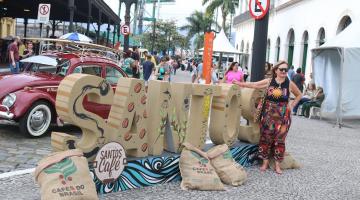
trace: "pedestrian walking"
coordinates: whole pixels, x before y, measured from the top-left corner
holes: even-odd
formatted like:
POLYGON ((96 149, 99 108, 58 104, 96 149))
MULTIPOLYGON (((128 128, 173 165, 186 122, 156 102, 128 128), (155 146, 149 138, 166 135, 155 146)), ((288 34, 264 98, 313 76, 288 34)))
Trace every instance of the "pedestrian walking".
POLYGON ((132 70, 133 78, 135 78, 139 79, 140 77, 140 53, 138 48, 137 47, 133 47, 133 51, 131 57, 134 61, 134 67, 133 65, 132 70))
POLYGON ((19 73, 19 62, 20 58, 18 45, 20 41, 20 37, 16 36, 13 41, 9 46, 8 48, 9 56, 9 67, 12 74, 16 74, 19 73))
POLYGON ((304 86, 303 87, 305 79, 303 74, 302 73, 301 68, 299 68, 296 70, 296 74, 293 76, 292 81, 294 82, 301 92, 303 92, 304 86))
POLYGON ((123 67, 123 70, 128 74, 132 74, 130 75, 134 76, 134 72, 133 69, 136 68, 135 61, 132 57, 132 52, 131 50, 127 50, 124 55, 124 59, 122 69, 123 67))
POLYGON ((291 81, 292 80, 294 75, 295 75, 294 66, 291 66, 288 72, 288 77, 291 81))
POLYGON ((248 67, 246 65, 243 70, 244 76, 244 82, 246 82, 249 75, 248 67))
POLYGON ((155 69, 155 65, 154 64, 151 60, 152 60, 152 56, 151 55, 147 55, 146 60, 143 64, 143 78, 145 82, 145 87, 147 92, 148 81, 151 75, 155 69))
POLYGON ((244 74, 240 68, 239 70, 239 66, 238 62, 233 62, 229 67, 225 74, 223 81, 224 83, 228 83, 231 84, 235 81, 239 82, 243 82, 244 80, 244 74))
POLYGON ((261 134, 259 144, 259 157, 264 160, 259 170, 264 171, 268 168, 270 155, 275 159, 275 172, 282 175, 280 164, 284 158, 285 148, 285 140, 291 124, 291 109, 300 101, 302 94, 294 83, 287 78, 288 65, 285 61, 281 61, 273 67, 273 77, 256 82, 241 82, 234 80, 234 83, 242 87, 261 89, 267 89, 265 94, 265 99, 261 115, 260 126, 261 134), (297 97, 295 99, 291 104, 289 103, 290 91, 297 97))
POLYGON ((167 63, 168 61, 166 57, 163 57, 160 62, 158 70, 156 76, 157 76, 157 80, 166 81, 168 81, 168 76, 169 78, 170 71, 169 67, 167 63))

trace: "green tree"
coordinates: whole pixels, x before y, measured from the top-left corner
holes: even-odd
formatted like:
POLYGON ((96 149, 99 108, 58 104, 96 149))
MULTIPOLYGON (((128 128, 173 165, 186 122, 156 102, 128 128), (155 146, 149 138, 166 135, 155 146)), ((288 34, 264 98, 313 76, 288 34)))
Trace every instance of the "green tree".
POLYGON ((198 11, 194 11, 190 16, 186 18, 188 24, 183 26, 179 29, 184 30, 188 32, 187 36, 189 41, 193 38, 195 37, 194 41, 194 45, 196 49, 197 50, 203 47, 204 43, 204 35, 205 31, 209 29, 213 23, 215 26, 219 26, 214 22, 213 17, 211 14, 206 14, 202 12, 198 11))
POLYGON ((165 53, 168 49, 174 49, 177 47, 187 46, 182 44, 184 44, 185 37, 181 35, 178 31, 178 28, 175 21, 159 21, 156 23, 155 34, 154 36, 152 33, 152 27, 144 33, 139 38, 142 43, 143 46, 148 49, 151 49, 152 44, 154 43, 154 49, 158 51, 161 51, 165 53))
POLYGON ((213 15, 216 9, 219 8, 221 9, 222 17, 222 28, 225 29, 226 27, 227 18, 229 14, 235 14, 235 11, 236 9, 239 5, 239 0, 203 0, 203 5, 208 4, 206 11, 208 14, 213 15))
MULTIPOLYGON (((239 0, 203 0, 203 5, 208 4, 207 8, 206 9, 206 13, 213 15, 216 9, 220 8, 221 9, 222 17, 222 25, 221 27, 226 31, 227 18, 229 14, 235 14, 235 11, 236 9, 239 5, 239 0)), ((221 68, 222 59, 223 55, 221 52, 219 56, 219 61, 218 65, 221 68)))

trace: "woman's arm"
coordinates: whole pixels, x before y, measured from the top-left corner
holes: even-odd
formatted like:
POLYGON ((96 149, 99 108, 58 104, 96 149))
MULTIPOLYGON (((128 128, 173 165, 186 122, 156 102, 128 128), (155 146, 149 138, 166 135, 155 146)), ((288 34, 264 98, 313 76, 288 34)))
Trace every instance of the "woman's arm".
POLYGON ((296 98, 295 99, 290 106, 292 111, 293 107, 295 107, 301 99, 302 98, 302 94, 300 90, 298 88, 294 82, 290 81, 290 91, 294 94, 296 98))
POLYGON ((256 82, 241 82, 235 81, 232 83, 239 85, 241 87, 249 88, 260 89, 266 89, 267 86, 270 80, 271 79, 266 79, 256 82))
POLYGON ((222 80, 222 83, 226 83, 227 79, 227 76, 225 74, 222 80))

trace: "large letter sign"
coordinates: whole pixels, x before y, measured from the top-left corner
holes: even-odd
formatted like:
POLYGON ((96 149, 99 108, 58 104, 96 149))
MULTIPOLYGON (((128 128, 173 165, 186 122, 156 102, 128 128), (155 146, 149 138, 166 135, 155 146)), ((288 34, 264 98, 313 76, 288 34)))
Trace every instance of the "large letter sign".
POLYGON ((253 103, 259 91, 250 89, 241 89, 237 86, 225 84, 217 86, 211 85, 172 83, 156 81, 149 81, 149 92, 145 93, 143 80, 127 78, 119 78, 115 94, 110 85, 104 79, 95 76, 79 74, 66 76, 59 86, 56 101, 56 110, 60 118, 81 128, 82 132, 81 138, 62 133, 53 132, 51 142, 55 151, 60 151, 77 148, 82 150, 89 161, 93 161, 100 148, 111 142, 121 143, 128 157, 143 157, 150 155, 161 155, 164 149, 171 152, 180 153, 182 142, 188 142, 199 148, 203 148, 206 141, 209 116, 210 118, 210 137, 214 144, 225 144, 232 145, 240 133, 239 139, 253 141, 259 134, 258 124, 253 124, 251 112, 255 107, 253 103), (87 101, 96 106, 103 104, 112 105, 107 121, 95 114, 96 108, 88 105, 84 109, 83 101, 87 101), (240 126, 241 108, 245 117, 251 122, 249 127, 240 126))
POLYGON ((56 99, 56 109, 58 114, 63 120, 79 126, 82 130, 82 136, 80 140, 75 139, 72 137, 65 134, 54 133, 52 139, 52 146, 57 150, 73 149, 78 148, 84 151, 84 156, 90 159, 94 158, 99 149, 105 144, 116 139, 112 131, 103 118, 86 110, 82 104, 86 95, 88 100, 89 101, 101 104, 112 104, 114 94, 110 85, 102 78, 94 76, 78 74, 74 74, 66 77, 59 86, 56 99))
POLYGON ((240 121, 240 90, 239 86, 235 85, 227 84, 221 84, 222 89, 221 96, 213 98, 211 114, 210 123, 210 130, 209 128, 210 137, 214 144, 226 144, 230 146, 236 141, 238 132, 238 125, 240 121))

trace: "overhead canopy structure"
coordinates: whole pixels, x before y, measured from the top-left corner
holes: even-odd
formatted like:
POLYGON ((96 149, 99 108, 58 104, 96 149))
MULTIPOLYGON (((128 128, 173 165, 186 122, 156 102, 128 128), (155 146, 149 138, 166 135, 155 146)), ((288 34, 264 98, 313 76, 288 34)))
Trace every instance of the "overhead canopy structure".
MULTIPOLYGON (((213 47, 213 52, 215 53, 219 53, 236 54, 242 54, 242 53, 235 49, 229 41, 225 34, 224 30, 221 30, 220 33, 217 34, 214 40, 213 47)), ((200 51, 204 51, 204 48, 200 49, 198 50, 200 51)))
POLYGON ((323 87, 325 95, 325 99, 322 105, 322 112, 326 114, 335 115, 339 124, 342 124, 342 117, 353 118, 360 118, 360 105, 358 99, 360 99, 360 94, 359 90, 360 86, 360 42, 359 38, 360 32, 360 22, 354 22, 334 38, 328 41, 320 47, 312 50, 313 74, 316 85, 323 87))
POLYGON ((96 23, 101 22, 101 24, 111 24, 113 25, 120 24, 120 19, 106 3, 102 0, 73 0, 75 5, 71 6, 68 0, 0 0, 0 17, 24 18, 33 19, 37 19, 38 11, 38 7, 40 3, 47 4, 51 4, 50 16, 50 20, 54 20, 69 21, 70 11, 70 7, 73 7, 75 9, 74 16, 74 22, 83 22, 96 23))

